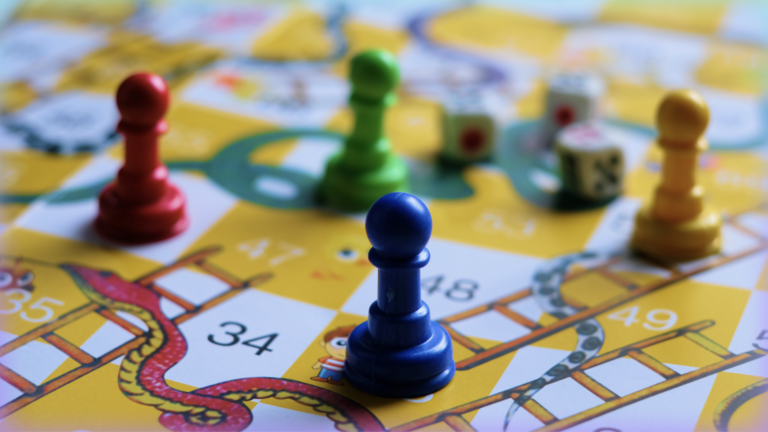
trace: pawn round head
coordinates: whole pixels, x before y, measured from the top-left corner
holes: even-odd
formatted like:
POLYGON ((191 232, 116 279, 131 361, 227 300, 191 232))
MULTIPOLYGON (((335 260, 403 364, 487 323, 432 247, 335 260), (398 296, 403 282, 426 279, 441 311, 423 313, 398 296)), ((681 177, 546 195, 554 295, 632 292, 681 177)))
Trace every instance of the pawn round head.
POLYGON ((429 240, 432 229, 432 220, 428 209, 424 203, 416 197, 407 193, 395 192, 386 195, 377 200, 370 209, 366 217, 366 231, 373 247, 381 256, 392 259, 410 259, 422 252, 429 240))
POLYGON ((121 120, 130 125, 143 126, 151 126, 159 122, 167 111, 170 99, 168 88, 166 83, 160 76, 147 73, 137 73, 130 76, 122 82, 117 91, 116 98, 117 107, 121 115, 121 120))
POLYGON ((394 90, 399 81, 399 70, 396 57, 387 51, 375 49, 363 52, 357 55, 351 60, 350 75, 350 80, 355 94, 367 99, 371 99, 378 100, 383 99, 394 90))
POLYGON ((676 90, 668 93, 662 101, 657 111, 656 122, 660 138, 687 147, 694 147, 699 139, 704 133, 709 121, 709 109, 701 95, 691 90, 676 90))

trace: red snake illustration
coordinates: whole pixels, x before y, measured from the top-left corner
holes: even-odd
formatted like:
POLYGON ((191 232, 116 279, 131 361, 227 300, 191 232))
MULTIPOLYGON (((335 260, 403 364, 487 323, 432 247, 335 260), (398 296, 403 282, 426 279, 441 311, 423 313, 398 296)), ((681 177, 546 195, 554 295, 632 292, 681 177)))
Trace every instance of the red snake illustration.
POLYGON ((252 413, 243 402, 247 400, 274 397, 278 399, 292 399, 325 415, 334 422, 337 429, 343 431, 381 431, 385 428, 370 411, 351 399, 328 390, 293 380, 266 377, 237 379, 186 392, 170 388, 164 378, 165 373, 182 359, 187 351, 186 340, 176 325, 161 312, 158 294, 144 286, 124 280, 112 273, 75 265, 61 265, 63 269, 72 277, 79 288, 90 300, 110 309, 124 311, 144 321, 148 327, 145 342, 125 355, 120 367, 118 386, 129 399, 142 404, 153 406, 162 412, 159 422, 172 431, 241 431, 252 422, 252 413))

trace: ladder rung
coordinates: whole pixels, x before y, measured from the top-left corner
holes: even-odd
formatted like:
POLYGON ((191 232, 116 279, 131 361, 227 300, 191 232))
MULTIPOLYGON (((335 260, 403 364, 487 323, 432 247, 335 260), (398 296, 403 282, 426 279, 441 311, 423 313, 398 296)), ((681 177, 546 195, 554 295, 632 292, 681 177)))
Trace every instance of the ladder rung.
POLYGON ((674 371, 659 361, 645 353, 641 351, 632 350, 628 353, 630 357, 638 361, 648 368, 667 379, 678 377, 680 374, 674 371))
POLYGON ((522 405, 523 408, 543 423, 548 425, 559 420, 556 417, 536 401, 531 398, 522 405))
POLYGON ((498 304, 493 306, 493 310, 504 315, 508 318, 523 326, 528 328, 532 330, 540 327, 540 325, 534 322, 505 306, 499 305, 498 304))
POLYGON ((212 264, 204 260, 196 261, 195 265, 207 273, 217 278, 232 287, 240 287, 244 286, 244 282, 227 273, 223 270, 212 264))
POLYGON ((187 311, 195 310, 196 306, 186 300, 167 290, 157 285, 152 285, 151 289, 161 296, 166 298, 181 307, 187 311))
POLYGON ((29 394, 34 394, 37 390, 37 386, 20 375, 5 366, 0 363, 0 379, 4 380, 19 390, 23 392, 29 394))
POLYGON ((93 357, 70 342, 54 333, 50 333, 43 336, 43 339, 81 364, 89 364, 95 361, 93 357))
POLYGON ((470 339, 449 326, 449 325, 441 323, 446 330, 454 341, 460 344, 475 353, 478 353, 484 351, 484 348, 480 346, 470 339))
POLYGON ((449 415, 445 417, 444 422, 453 430, 459 432, 472 432, 476 431, 469 422, 468 422, 462 417, 458 415, 449 415))
POLYGON ((571 376, 574 380, 586 388, 591 392, 603 400, 606 401, 612 400, 618 398, 618 395, 617 395, 581 371, 577 370, 572 373, 571 376))
POLYGON ((114 313, 108 309, 102 309, 98 311, 101 316, 123 328, 136 336, 141 336, 145 331, 138 327, 114 313))
POLYGON ((685 337, 716 355, 720 356, 721 358, 726 359, 732 357, 735 355, 728 350, 705 336, 704 336, 699 333, 686 333, 685 337))

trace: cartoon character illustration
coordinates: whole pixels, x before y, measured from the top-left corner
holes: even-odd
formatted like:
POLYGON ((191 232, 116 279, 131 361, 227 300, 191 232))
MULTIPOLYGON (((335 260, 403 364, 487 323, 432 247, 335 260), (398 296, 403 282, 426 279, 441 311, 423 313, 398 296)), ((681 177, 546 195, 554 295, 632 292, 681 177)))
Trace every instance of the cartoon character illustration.
POLYGON ((348 267, 351 265, 358 269, 365 271, 369 271, 371 267, 367 258, 368 251, 371 247, 367 238, 363 235, 349 234, 333 236, 327 239, 323 245, 324 259, 322 263, 322 268, 313 270, 311 277, 318 280, 340 280, 344 279, 344 275, 352 270, 348 267))
POLYGON ((321 369, 318 376, 310 378, 316 381, 325 382, 336 385, 343 385, 342 380, 344 376, 344 363, 346 356, 347 341, 350 334, 354 330, 355 326, 347 326, 345 327, 340 327, 325 334, 323 340, 319 343, 326 351, 330 355, 320 358, 312 367, 314 370, 321 369))
POLYGON ((12 267, 0 266, 0 290, 4 291, 12 289, 22 289, 31 292, 35 287, 31 284, 34 277, 32 272, 21 267, 21 259, 17 259, 12 267))

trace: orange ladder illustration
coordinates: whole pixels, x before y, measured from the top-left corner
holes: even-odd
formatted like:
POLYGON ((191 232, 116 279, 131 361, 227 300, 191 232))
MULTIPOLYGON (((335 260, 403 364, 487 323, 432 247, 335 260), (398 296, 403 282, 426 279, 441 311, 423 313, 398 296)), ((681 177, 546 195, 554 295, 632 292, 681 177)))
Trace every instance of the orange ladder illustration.
MULTIPOLYGON (((628 345, 589 360, 569 374, 556 378, 551 382, 556 382, 569 377, 598 397, 603 400, 602 404, 560 420, 534 399, 529 400, 521 406, 545 425, 537 431, 558 431, 570 428, 631 404, 764 356, 768 353, 759 349, 736 355, 699 332, 714 325, 714 321, 703 321, 628 345), (622 357, 630 357, 664 378, 662 382, 621 397, 585 373, 589 369, 622 357), (685 338, 723 360, 684 374, 679 374, 648 354, 643 350, 658 344, 680 337, 685 338)), ((391 431, 411 431, 439 423, 444 423, 456 431, 471 431, 475 430, 463 415, 500 402, 511 403, 532 385, 532 381, 475 401, 395 427, 391 431)), ((499 417, 499 425, 504 421, 499 417)))
MULTIPOLYGON (((0 378, 24 393, 12 401, 0 407, 0 419, 91 372, 101 367, 144 343, 146 339, 145 331, 109 310, 91 302, 16 338, 0 347, 0 358, 40 337, 80 364, 77 368, 51 379, 37 386, 9 368, 0 363, 0 378), (54 332, 63 327, 84 317, 91 312, 95 312, 133 334, 135 338, 96 359, 54 332)), ((221 247, 210 247, 181 258, 176 262, 138 278, 135 282, 148 288, 183 308, 184 312, 172 320, 179 324, 241 293, 251 287, 257 287, 272 278, 272 273, 261 273, 243 282, 205 259, 209 256, 220 251, 221 247), (196 306, 153 283, 159 278, 187 266, 194 266, 229 285, 230 289, 200 305, 196 306)))
POLYGON ((509 305, 527 298, 531 295, 530 289, 524 289, 513 294, 442 319, 437 320, 449 333, 455 342, 472 351, 475 354, 456 363, 457 370, 468 370, 543 339, 587 319, 593 318, 614 308, 643 296, 649 293, 708 270, 748 256, 768 248, 768 241, 761 239, 756 246, 729 256, 718 257, 690 270, 683 272, 668 268, 663 269, 671 272, 671 277, 640 287, 610 271, 610 267, 620 262, 620 259, 613 259, 591 270, 579 270, 566 276, 564 282, 568 282, 590 273, 596 273, 615 284, 624 288, 626 292, 603 303, 588 308, 577 304, 571 299, 563 299, 581 311, 547 326, 542 326, 510 309, 509 305), (473 317, 493 310, 530 330, 528 334, 507 342, 501 343, 490 348, 484 348, 467 336, 454 329, 451 325, 465 319, 473 317))

